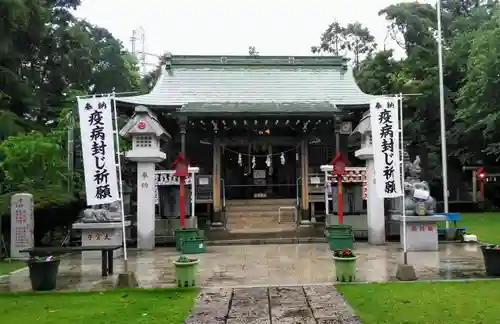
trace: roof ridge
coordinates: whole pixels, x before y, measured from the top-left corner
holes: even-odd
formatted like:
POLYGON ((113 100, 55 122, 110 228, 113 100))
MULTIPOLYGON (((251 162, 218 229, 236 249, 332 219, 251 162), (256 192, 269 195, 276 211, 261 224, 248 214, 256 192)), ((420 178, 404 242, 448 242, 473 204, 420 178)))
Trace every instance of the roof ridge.
POLYGON ((340 56, 259 56, 223 55, 172 55, 166 59, 166 66, 172 66, 172 67, 189 65, 190 66, 292 66, 316 66, 331 67, 335 66, 340 67, 347 68, 348 59, 340 56))

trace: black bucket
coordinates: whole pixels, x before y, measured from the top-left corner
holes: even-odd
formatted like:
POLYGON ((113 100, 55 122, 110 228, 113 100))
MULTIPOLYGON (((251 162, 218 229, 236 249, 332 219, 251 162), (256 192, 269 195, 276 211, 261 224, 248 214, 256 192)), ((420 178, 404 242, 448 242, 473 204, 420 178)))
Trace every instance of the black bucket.
POLYGON ((497 277, 500 276, 500 247, 495 248, 493 245, 493 247, 484 245, 481 248, 483 256, 486 272, 488 276, 493 276, 497 277))
POLYGON ((30 278, 33 291, 47 291, 55 289, 56 287, 57 278, 60 261, 58 258, 57 260, 47 261, 34 261, 32 260, 28 261, 29 273, 30 278))

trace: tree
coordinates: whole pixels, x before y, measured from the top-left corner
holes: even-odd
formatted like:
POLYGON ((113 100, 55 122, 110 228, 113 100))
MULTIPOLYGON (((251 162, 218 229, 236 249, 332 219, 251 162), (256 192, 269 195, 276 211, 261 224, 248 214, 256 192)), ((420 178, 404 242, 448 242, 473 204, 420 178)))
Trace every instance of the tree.
MULTIPOLYGON (((9 196, 17 191, 34 193, 37 206, 41 207, 52 204, 64 203, 73 198, 75 193, 68 189, 69 178, 67 160, 67 116, 74 108, 77 95, 87 94, 136 91, 140 90, 141 82, 137 61, 109 31, 74 17, 72 11, 80 4, 80 0, 48 0, 44 1, 22 0, 13 0, 0 2, 0 80, 0 164, 0 176, 2 180, 0 190, 0 214, 6 211, 9 196)), ((82 189, 79 179, 84 174, 78 162, 75 182, 76 194, 82 189)))
POLYGON ((483 152, 494 157, 497 161, 500 157, 500 132, 498 131, 500 123, 500 111, 498 108, 498 102, 500 102, 500 95, 498 90, 500 85, 500 50, 497 45, 500 34, 500 11, 497 11, 491 19, 485 22, 475 31, 468 34, 471 38, 469 50, 470 52, 466 67, 466 74, 462 85, 459 91, 458 100, 460 107, 457 112, 455 120, 461 122, 465 127, 464 131, 482 135, 483 141, 483 152))
POLYGON ((249 46, 248 52, 250 56, 258 56, 259 54, 256 49, 255 46, 249 46))
POLYGON ((320 45, 311 47, 311 51, 314 53, 319 53, 324 52, 345 56, 349 54, 353 56, 354 60, 354 66, 358 67, 363 58, 373 53, 377 46, 374 36, 370 34, 369 30, 358 22, 350 23, 345 27, 341 26, 338 22, 333 22, 321 36, 320 45))
POLYGON ((0 199, 0 216, 8 213, 10 206, 10 198, 13 193, 28 192, 33 194, 36 208, 41 208, 55 204, 66 203, 74 198, 73 193, 68 191, 68 174, 66 145, 67 129, 66 116, 62 116, 57 126, 48 133, 33 130, 27 133, 11 136, 0 143, 0 151, 3 157, 0 167, 3 175, 0 199))

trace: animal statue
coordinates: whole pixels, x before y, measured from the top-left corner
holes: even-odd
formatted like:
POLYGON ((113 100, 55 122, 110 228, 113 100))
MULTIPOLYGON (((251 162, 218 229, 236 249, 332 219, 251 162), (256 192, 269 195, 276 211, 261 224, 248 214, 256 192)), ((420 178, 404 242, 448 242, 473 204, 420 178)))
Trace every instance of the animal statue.
POLYGON ((90 208, 83 210, 83 214, 80 220, 85 223, 98 223, 117 222, 121 222, 121 215, 120 210, 119 203, 112 203, 107 207, 109 208, 93 209, 90 208))
POLYGON ((421 167, 420 164, 420 159, 418 155, 413 163, 407 163, 409 159, 408 155, 404 157, 405 176, 407 174, 404 184, 405 198, 404 197, 405 205, 405 212, 407 216, 431 216, 435 214, 436 206, 435 199, 430 194, 430 189, 428 183, 420 180, 421 167))

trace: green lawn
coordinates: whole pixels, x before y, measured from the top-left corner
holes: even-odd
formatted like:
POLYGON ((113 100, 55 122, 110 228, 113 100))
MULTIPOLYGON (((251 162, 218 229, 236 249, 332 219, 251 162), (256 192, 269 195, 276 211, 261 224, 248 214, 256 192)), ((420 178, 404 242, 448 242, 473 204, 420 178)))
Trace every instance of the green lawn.
POLYGON ((129 324, 144 323, 153 324, 157 323, 182 324, 194 305, 194 300, 198 294, 198 290, 155 289, 153 290, 137 289, 135 290, 116 290, 101 292, 22 293, 0 294, 0 316, 2 323, 38 323, 65 324, 69 323, 76 324, 101 324, 125 323, 129 324))
MULTIPOLYGON (((461 220, 457 222, 457 227, 466 227, 468 232, 477 235, 479 241, 491 243, 500 244, 500 213, 490 212, 488 213, 465 213, 461 214, 461 220)), ((440 227, 444 227, 444 224, 439 224, 440 227)), ((453 226, 452 224, 449 226, 453 226)))
POLYGON ((337 289, 341 292, 360 318, 363 324, 401 324, 487 324, 500 323, 500 281, 474 281, 476 282, 396 283, 372 284, 356 284, 336 285, 337 289))
POLYGON ((16 261, 12 260, 14 261, 9 262, 8 260, 3 260, 5 261, 0 260, 0 276, 3 275, 5 275, 10 273, 13 271, 26 267, 26 262, 16 261))

